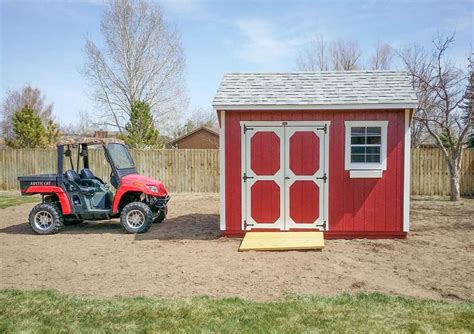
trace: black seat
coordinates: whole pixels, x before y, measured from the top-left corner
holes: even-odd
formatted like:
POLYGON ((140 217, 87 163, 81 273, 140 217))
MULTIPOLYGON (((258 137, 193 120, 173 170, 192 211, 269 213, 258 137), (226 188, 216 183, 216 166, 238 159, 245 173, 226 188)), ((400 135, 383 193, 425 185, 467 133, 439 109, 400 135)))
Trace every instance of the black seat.
POLYGON ((88 168, 83 168, 80 173, 80 178, 83 179, 95 179, 95 177, 91 170, 88 168))
POLYGON ((89 196, 93 196, 97 189, 92 182, 91 184, 86 180, 82 180, 77 172, 73 170, 69 170, 64 173, 66 174, 65 175, 66 179, 78 187, 84 195, 89 196))

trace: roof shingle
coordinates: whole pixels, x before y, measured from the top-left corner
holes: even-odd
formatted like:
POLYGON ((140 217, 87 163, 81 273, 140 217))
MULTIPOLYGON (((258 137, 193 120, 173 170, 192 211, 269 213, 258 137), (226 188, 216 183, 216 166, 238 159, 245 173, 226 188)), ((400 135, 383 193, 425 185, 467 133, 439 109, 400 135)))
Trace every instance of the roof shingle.
POLYGON ((225 74, 213 101, 214 108, 229 106, 259 106, 272 105, 283 106, 287 105, 304 106, 316 105, 320 106, 343 105, 354 105, 401 104, 414 105, 418 102, 414 91, 410 83, 410 79, 406 72, 396 71, 330 71, 328 72, 303 72, 281 73, 229 73, 225 74))

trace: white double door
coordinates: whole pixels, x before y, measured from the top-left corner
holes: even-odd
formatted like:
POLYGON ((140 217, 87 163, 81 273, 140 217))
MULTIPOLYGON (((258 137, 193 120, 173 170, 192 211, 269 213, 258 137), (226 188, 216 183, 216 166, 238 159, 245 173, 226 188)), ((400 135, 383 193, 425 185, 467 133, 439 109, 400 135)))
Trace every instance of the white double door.
POLYGON ((247 230, 256 229, 277 229, 282 230, 315 229, 327 230, 328 196, 328 140, 329 122, 297 124, 290 124, 283 122, 278 122, 274 124, 255 122, 244 122, 242 126, 242 155, 243 229, 247 230))

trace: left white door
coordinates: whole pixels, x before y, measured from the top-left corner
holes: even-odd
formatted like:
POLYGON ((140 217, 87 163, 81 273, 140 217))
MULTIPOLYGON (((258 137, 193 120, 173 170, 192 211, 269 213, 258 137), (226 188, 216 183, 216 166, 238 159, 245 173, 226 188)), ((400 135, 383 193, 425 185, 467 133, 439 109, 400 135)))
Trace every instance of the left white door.
POLYGON ((243 177, 242 187, 244 199, 243 200, 243 229, 248 230, 253 228, 268 229, 284 229, 285 216, 284 199, 284 147, 285 143, 284 136, 285 132, 284 127, 260 127, 243 127, 243 168, 243 177))

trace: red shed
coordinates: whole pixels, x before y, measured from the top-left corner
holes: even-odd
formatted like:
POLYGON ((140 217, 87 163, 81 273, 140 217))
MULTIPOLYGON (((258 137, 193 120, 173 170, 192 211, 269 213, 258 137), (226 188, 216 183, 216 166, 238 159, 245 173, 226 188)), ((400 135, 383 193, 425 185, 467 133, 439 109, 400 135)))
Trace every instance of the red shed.
POLYGON ((410 127, 413 111, 418 104, 407 73, 395 71, 343 71, 338 72, 256 73, 231 73, 224 76, 213 102, 220 124, 220 157, 221 187, 220 228, 226 236, 242 236, 248 230, 281 231, 323 230, 326 238, 405 238, 409 230, 410 127))

